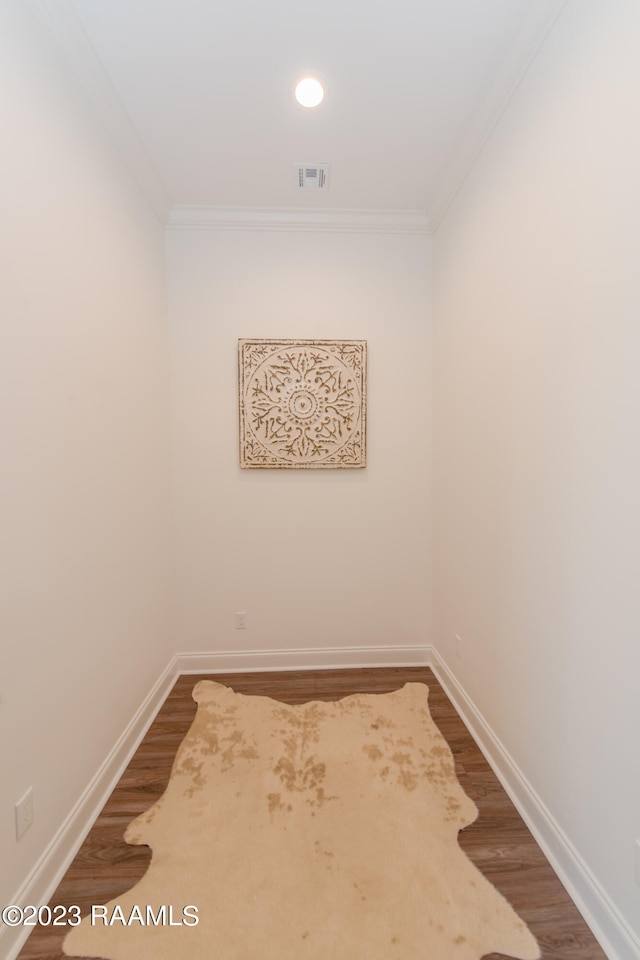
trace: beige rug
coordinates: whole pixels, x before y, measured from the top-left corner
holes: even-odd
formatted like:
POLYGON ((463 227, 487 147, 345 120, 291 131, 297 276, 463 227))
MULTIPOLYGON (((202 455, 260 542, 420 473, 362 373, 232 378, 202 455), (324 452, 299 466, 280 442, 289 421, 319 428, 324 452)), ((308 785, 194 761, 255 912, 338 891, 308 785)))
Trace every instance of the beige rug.
POLYGON ((154 854, 147 874, 132 890, 110 903, 92 925, 87 918, 65 938, 65 954, 119 960, 439 960, 477 960, 491 951, 526 960, 540 958, 539 947, 524 923, 458 847, 457 832, 476 818, 477 809, 456 780, 451 752, 428 713, 426 686, 412 682, 393 694, 351 696, 335 703, 314 702, 293 708, 264 697, 242 696, 217 683, 202 680, 193 688, 198 714, 177 755, 167 790, 159 802, 131 823, 125 835, 130 844, 149 844, 154 854))

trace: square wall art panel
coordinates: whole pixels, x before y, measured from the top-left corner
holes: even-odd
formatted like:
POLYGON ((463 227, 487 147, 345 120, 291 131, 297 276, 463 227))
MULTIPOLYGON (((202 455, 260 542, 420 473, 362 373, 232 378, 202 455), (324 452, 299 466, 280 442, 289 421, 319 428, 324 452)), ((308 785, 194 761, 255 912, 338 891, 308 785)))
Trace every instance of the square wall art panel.
POLYGON ((366 372, 367 342, 360 340, 240 339, 239 344, 240 467, 245 468, 363 468, 366 464, 366 372))

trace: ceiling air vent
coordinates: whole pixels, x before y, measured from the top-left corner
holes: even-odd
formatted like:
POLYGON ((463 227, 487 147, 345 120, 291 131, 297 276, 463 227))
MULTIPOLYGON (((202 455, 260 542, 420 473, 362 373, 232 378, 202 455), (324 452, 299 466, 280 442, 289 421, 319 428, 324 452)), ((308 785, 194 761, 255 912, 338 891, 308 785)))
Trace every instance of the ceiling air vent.
POLYGON ((307 190, 327 190, 329 181, 329 164, 309 164, 295 163, 294 168, 297 188, 307 190))

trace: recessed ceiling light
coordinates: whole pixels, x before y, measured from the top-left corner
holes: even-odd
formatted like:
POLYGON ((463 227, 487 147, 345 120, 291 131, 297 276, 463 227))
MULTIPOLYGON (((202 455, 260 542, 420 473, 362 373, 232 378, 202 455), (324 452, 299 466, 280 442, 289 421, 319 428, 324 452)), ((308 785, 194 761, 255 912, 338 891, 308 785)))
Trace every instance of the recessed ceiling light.
POLYGON ((295 90, 295 96, 298 102, 303 106, 310 108, 314 107, 320 104, 324 96, 324 91, 320 82, 315 77, 303 77, 297 84, 295 90))

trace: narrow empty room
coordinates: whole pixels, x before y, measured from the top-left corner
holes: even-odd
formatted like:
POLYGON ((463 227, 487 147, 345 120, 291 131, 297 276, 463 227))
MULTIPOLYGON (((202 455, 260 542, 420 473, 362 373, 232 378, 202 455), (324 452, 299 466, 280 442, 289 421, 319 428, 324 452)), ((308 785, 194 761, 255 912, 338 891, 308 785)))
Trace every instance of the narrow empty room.
MULTIPOLYGON (((273 900, 238 902, 230 838, 227 893, 173 905, 199 907, 198 923, 181 925, 178 955, 207 954, 214 907, 228 922, 220 956, 244 956, 266 917, 284 936, 267 938, 275 955, 374 957, 368 939, 380 927, 379 958, 422 956, 410 943, 441 942, 439 897, 455 903, 447 960, 487 956, 640 959, 639 551, 640 403, 637 255, 640 73, 640 6, 633 0, 514 0, 325 4, 321 11, 284 2, 237 6, 173 0, 2 0, 0 11, 2 274, 1 433, 0 954, 4 959, 76 956, 89 922, 73 929, 75 895, 85 916, 152 880, 153 844, 144 841, 189 770, 195 821, 223 808, 202 801, 205 781, 227 789, 249 848, 260 849, 308 819, 314 830, 300 844, 280 842, 272 889, 246 854, 236 855, 253 888, 277 900, 277 882, 296 877, 280 900, 300 924, 279 923, 273 900), (502 922, 487 931, 460 890, 475 884, 502 922), (446 833, 463 881, 424 863, 446 833), (432 839, 422 818, 430 789, 445 827, 432 839), (206 717, 216 744, 208 760, 194 738, 206 717), (383 828, 402 809, 409 827, 393 842, 383 828), (259 816, 248 806, 259 776, 265 799, 259 816), (298 82, 317 97, 309 107, 295 98, 298 82), (313 899, 320 919, 302 922, 313 899)), ((111 955, 145 959, 121 922, 111 955)), ((131 933, 164 936, 164 929, 139 922, 131 933)))

